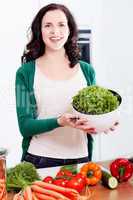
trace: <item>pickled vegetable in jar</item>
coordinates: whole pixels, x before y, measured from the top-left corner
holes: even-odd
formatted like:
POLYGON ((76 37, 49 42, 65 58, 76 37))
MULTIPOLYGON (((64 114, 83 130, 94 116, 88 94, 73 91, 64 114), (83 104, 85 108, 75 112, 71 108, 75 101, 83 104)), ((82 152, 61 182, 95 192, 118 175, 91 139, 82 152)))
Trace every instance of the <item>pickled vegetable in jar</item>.
POLYGON ((0 148, 0 200, 7 200, 6 183, 6 156, 7 150, 3 148, 0 148))

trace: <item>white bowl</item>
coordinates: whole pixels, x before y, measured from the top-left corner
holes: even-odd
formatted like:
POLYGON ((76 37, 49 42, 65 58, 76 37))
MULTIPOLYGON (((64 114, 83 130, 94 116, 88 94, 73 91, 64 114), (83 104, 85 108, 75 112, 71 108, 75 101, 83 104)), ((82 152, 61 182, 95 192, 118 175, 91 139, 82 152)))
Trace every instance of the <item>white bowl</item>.
MULTIPOLYGON (((73 115, 74 113, 77 117, 81 117, 87 119, 90 125, 90 128, 95 128, 97 133, 99 132, 103 132, 107 130, 113 126, 116 122, 119 122, 120 116, 120 112, 122 100, 121 96, 119 94, 119 98, 120 104, 114 111, 108 113, 96 115, 86 114, 79 112, 73 108, 73 115)), ((117 92, 111 91, 115 93, 117 92)))

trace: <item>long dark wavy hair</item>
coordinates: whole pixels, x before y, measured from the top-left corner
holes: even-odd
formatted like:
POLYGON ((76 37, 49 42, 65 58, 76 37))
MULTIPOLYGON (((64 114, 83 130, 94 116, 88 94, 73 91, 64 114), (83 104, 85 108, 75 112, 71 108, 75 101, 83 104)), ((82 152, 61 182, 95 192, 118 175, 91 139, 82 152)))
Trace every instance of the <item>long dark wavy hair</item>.
POLYGON ((64 6, 65 5, 52 3, 48 5, 40 9, 40 10, 35 17, 31 25, 30 30, 31 28, 30 40, 28 44, 27 44, 21 59, 22 63, 24 63, 36 59, 41 56, 45 53, 45 45, 42 38, 42 34, 41 30, 42 20, 43 16, 49 11, 54 10, 59 10, 63 11, 66 16, 68 23, 68 25, 70 32, 68 39, 64 46, 66 53, 70 62, 70 67, 74 67, 78 62, 80 58, 80 51, 77 42, 78 36, 78 32, 76 23, 70 11, 64 6))

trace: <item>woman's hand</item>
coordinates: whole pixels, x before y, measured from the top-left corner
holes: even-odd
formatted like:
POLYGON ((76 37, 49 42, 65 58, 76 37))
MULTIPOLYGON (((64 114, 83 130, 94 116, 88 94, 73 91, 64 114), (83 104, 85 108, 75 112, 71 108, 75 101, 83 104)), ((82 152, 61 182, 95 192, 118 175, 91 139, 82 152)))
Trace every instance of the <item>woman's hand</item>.
POLYGON ((107 134, 111 132, 115 131, 116 128, 119 124, 119 122, 115 122, 113 126, 103 132, 106 134, 107 134))
POLYGON ((83 118, 80 118, 72 114, 66 113, 64 114, 57 119, 57 120, 59 124, 59 125, 64 126, 68 126, 79 129, 85 132, 92 133, 96 133, 95 128, 91 127, 90 126, 88 120, 83 118))
POLYGON ((78 117, 75 116, 75 115, 68 113, 64 113, 64 114, 60 116, 57 120, 58 124, 61 126, 69 126, 75 128, 75 123, 78 118, 78 117))
POLYGON ((90 127, 89 123, 87 119, 79 118, 81 119, 76 120, 75 124, 75 128, 79 129, 87 133, 92 134, 96 134, 96 131, 94 127, 90 127))

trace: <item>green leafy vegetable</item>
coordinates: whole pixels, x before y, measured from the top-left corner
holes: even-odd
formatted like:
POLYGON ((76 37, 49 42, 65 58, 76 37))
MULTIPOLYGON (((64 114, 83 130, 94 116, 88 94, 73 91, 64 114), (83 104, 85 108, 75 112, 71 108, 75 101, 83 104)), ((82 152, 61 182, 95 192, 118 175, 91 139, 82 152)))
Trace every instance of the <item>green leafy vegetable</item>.
POLYGON ((75 109, 79 112, 81 112, 85 114, 93 114, 91 115, 98 114, 102 114, 110 112, 114 110, 119 106, 120 102, 119 100, 120 96, 116 93, 114 93, 107 89, 96 85, 95 86, 93 85, 94 86, 89 86, 85 88, 84 88, 78 92, 78 94, 73 97, 73 99, 72 104, 75 109))
POLYGON ((35 180, 39 180, 40 178, 35 167, 32 163, 27 162, 23 162, 19 164, 18 164, 14 167, 7 170, 7 174, 6 183, 7 191, 12 191, 10 190, 18 191, 24 188, 28 185, 31 185, 35 180))
POLYGON ((72 172, 72 174, 77 174, 78 170, 78 165, 77 164, 73 164, 71 165, 65 165, 61 167, 61 170, 68 170, 72 172))

